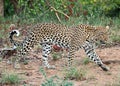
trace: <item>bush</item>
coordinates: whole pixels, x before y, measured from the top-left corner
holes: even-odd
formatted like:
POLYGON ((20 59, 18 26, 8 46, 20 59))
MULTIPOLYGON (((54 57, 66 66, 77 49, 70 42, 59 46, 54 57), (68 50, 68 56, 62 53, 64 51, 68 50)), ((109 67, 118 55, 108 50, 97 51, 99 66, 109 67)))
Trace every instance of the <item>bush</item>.
POLYGON ((5 15, 11 16, 9 15, 15 15, 17 12, 17 15, 21 15, 29 17, 39 16, 40 17, 42 15, 47 17, 47 18, 51 17, 55 19, 56 18, 56 14, 54 13, 56 13, 52 8, 51 10, 51 6, 53 7, 60 12, 58 16, 63 19, 67 19, 66 18, 62 13, 64 13, 70 16, 71 17, 77 17, 82 15, 86 16, 90 16, 90 17, 94 15, 97 17, 106 14, 104 15, 111 16, 116 16, 120 14, 119 12, 120 8, 119 9, 120 1, 118 0, 77 0, 77 2, 74 0, 67 0, 69 1, 63 0, 35 0, 37 1, 29 0, 18 0, 15 2, 14 0, 10 1, 11 0, 5 0, 5 15), (13 1, 17 4, 15 4, 11 1, 13 1))

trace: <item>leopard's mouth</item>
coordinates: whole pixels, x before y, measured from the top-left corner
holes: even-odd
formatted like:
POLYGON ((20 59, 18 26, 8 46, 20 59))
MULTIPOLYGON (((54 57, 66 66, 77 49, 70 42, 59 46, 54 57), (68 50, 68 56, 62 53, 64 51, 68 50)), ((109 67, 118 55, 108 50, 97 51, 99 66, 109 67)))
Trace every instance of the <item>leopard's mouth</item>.
POLYGON ((106 42, 102 40, 100 40, 100 42, 102 45, 106 45, 106 42))

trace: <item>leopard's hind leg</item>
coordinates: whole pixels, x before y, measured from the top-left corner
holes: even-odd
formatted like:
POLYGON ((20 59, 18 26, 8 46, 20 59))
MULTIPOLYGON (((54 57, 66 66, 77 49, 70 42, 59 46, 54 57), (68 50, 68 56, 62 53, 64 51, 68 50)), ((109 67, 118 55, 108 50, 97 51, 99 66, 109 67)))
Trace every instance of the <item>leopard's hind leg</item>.
POLYGON ((51 44, 48 43, 44 43, 40 45, 42 45, 42 54, 43 66, 49 68, 50 69, 54 69, 56 67, 54 66, 49 64, 48 61, 48 57, 50 53, 52 48, 51 49, 51 44))

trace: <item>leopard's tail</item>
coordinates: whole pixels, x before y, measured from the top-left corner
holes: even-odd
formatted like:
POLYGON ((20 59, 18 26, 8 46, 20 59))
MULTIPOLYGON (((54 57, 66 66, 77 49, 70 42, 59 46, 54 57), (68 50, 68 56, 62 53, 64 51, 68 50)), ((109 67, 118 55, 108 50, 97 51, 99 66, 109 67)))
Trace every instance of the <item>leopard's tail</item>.
POLYGON ((20 34, 19 30, 12 30, 9 34, 9 38, 11 43, 12 43, 14 48, 15 48, 21 44, 17 41, 13 39, 13 37, 16 33, 16 36, 19 36, 20 34))

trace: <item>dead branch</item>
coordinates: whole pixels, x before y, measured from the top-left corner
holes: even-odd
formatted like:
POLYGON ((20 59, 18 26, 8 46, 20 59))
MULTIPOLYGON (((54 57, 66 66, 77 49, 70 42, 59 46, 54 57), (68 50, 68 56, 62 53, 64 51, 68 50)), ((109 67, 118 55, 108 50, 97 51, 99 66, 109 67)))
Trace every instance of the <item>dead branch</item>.
POLYGON ((55 12, 55 14, 59 22, 61 22, 60 18, 59 17, 57 12, 55 12))
POLYGON ((52 6, 50 4, 49 0, 45 0, 46 3, 49 8, 54 11, 57 18, 59 22, 61 22, 60 18, 58 14, 58 13, 62 14, 67 18, 69 19, 70 17, 68 15, 61 11, 56 9, 52 6))
POLYGON ((69 20, 70 17, 68 15, 61 11, 57 10, 53 7, 51 5, 51 9, 52 9, 56 12, 60 13, 67 17, 69 20))
MULTIPOLYGON (((54 13, 59 13, 62 14, 69 19, 70 17, 68 15, 61 11, 56 9, 52 6, 49 7, 54 11, 56 12, 54 13)), ((58 17, 57 17, 59 21, 59 18, 58 14, 55 16, 58 16, 58 17)))
POLYGON ((4 49, 0 49, 0 54, 3 59, 6 58, 7 59, 14 55, 16 52, 17 54, 17 50, 14 48, 2 48, 4 49))

